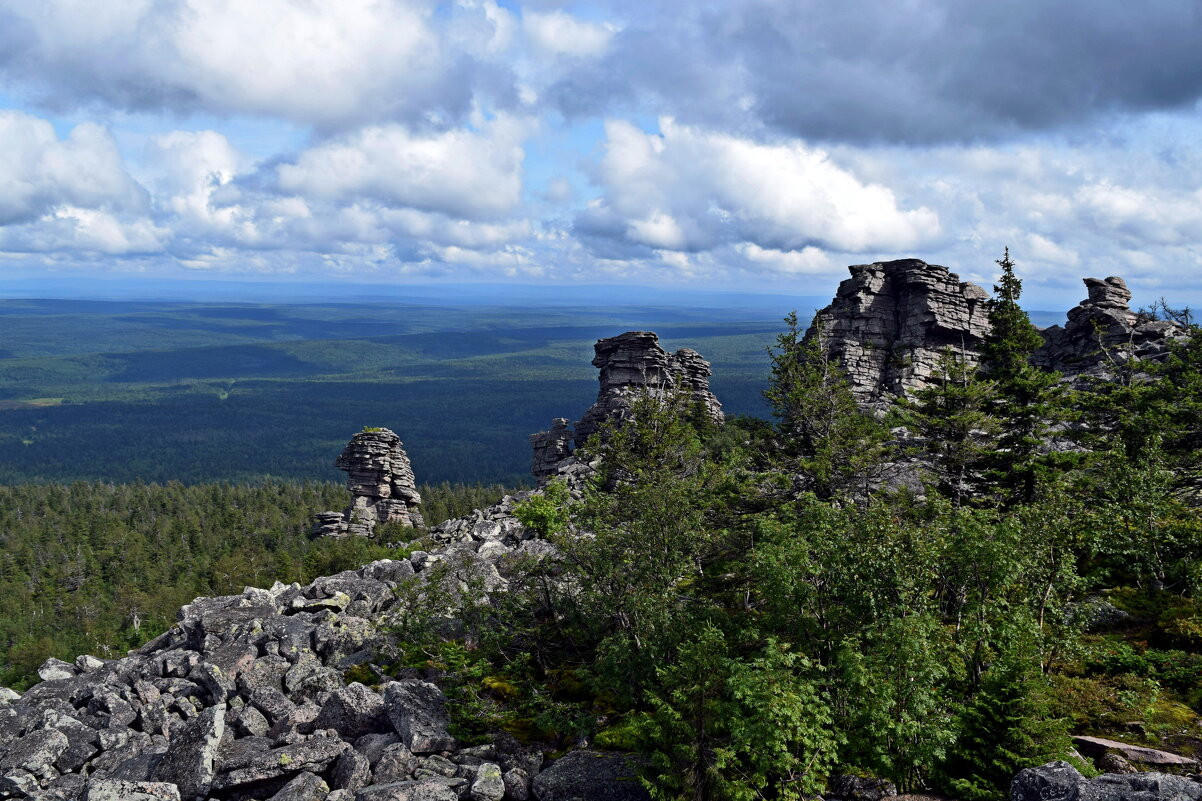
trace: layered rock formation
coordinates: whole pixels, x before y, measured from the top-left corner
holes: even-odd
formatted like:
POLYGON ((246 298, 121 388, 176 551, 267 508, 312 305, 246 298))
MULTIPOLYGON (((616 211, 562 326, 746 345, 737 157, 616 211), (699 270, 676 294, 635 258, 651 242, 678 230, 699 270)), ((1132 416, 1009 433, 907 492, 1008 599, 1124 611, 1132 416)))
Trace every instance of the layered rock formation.
POLYGON ((683 390, 702 413, 719 425, 724 421, 721 405, 709 389, 710 365, 694 350, 685 347, 670 355, 661 347, 656 333, 632 331, 610 338, 600 340, 594 345, 595 355, 592 364, 600 370, 599 378, 600 388, 597 400, 575 425, 575 443, 579 448, 602 422, 627 415, 634 398, 641 392, 662 395, 672 390, 683 390))
POLYGON ((554 474, 559 463, 570 456, 572 451, 571 443, 573 435, 567 418, 555 418, 549 430, 531 435, 530 439, 532 450, 532 475, 541 480, 554 474))
POLYGON ((949 347, 973 364, 989 328, 985 302, 989 296, 984 290, 942 267, 913 259, 849 266, 851 277, 841 283, 833 303, 817 313, 805 337, 816 338, 825 352, 845 368, 857 400, 864 407, 878 406, 895 397, 925 386, 934 372, 941 352, 949 347))
POLYGON ((532 473, 541 480, 554 474, 558 464, 570 455, 572 443, 579 447, 606 421, 626 417, 639 393, 648 393, 661 397, 672 391, 684 392, 693 406, 717 425, 724 421, 721 404, 709 389, 710 366, 697 351, 685 347, 670 354, 662 348, 655 332, 632 331, 598 341, 594 346, 595 354, 592 364, 600 370, 599 379, 600 387, 597 399, 571 430, 565 418, 557 418, 549 430, 532 435, 532 473))
POLYGON ((335 466, 348 473, 348 489, 352 495, 352 502, 343 513, 323 512, 316 516, 314 534, 318 536, 373 536, 377 523, 398 523, 404 527, 424 527, 425 523, 419 511, 421 500, 409 460, 396 433, 386 428, 363 429, 352 438, 335 462, 335 466))
POLYGON ((1070 311, 1064 326, 1053 326, 1042 331, 1046 343, 1031 357, 1033 364, 1071 376, 1112 377, 1121 365, 1132 360, 1157 361, 1167 356, 1173 340, 1184 336, 1184 328, 1173 321, 1152 319, 1131 311, 1129 305, 1132 295, 1121 277, 1110 277, 1103 279, 1083 278, 1089 296, 1070 311))
MULTIPOLYGON (((989 332, 986 290, 960 279, 944 267, 912 259, 849 266, 850 278, 842 282, 832 303, 817 313, 805 337, 816 338, 824 351, 845 369, 857 400, 863 408, 882 409, 894 398, 929 385, 942 352, 949 349, 972 365, 979 361, 980 349, 989 332)), ((1032 357, 1032 363, 1072 378, 1082 376, 1112 377, 1118 364, 1131 360, 1157 360, 1166 356, 1174 339, 1185 335, 1182 327, 1174 322, 1153 320, 1129 310, 1130 292, 1121 278, 1112 277, 1104 279, 1084 278, 1089 297, 1068 313, 1067 324, 1043 330, 1045 343, 1032 357)))

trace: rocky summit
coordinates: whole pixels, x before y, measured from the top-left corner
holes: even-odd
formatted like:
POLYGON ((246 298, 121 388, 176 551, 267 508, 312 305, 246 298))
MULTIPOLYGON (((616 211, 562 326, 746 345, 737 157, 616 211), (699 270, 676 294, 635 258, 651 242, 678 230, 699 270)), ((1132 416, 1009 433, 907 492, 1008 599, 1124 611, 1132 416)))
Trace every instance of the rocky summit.
POLYGON ((541 480, 555 474, 559 463, 571 455, 573 445, 579 449, 603 422, 625 418, 639 393, 649 393, 661 396, 670 391, 683 392, 702 415, 720 425, 724 419, 721 404, 709 389, 711 367, 697 351, 684 347, 670 354, 660 346, 658 336, 654 332, 630 331, 614 337, 598 340, 594 346, 595 354, 592 364, 600 370, 598 399, 571 429, 566 418, 556 418, 549 430, 532 435, 532 473, 541 480))
MULTIPOLYGON (((854 394, 861 407, 882 409, 893 399, 929 385, 942 352, 949 349, 973 366, 979 361, 980 349, 990 331, 986 291, 940 266, 913 259, 849 266, 851 277, 841 283, 832 303, 818 312, 805 337, 817 340, 823 351, 846 371, 854 394)), ((1081 376, 1112 377, 1117 365, 1129 360, 1158 359, 1167 354, 1172 341, 1185 335, 1183 327, 1172 321, 1156 320, 1129 310, 1131 295, 1122 278, 1084 278, 1089 297, 1068 313, 1067 324, 1043 329, 1044 345, 1031 357, 1034 364, 1072 379, 1081 376)))
POLYGON ((1069 377, 1091 376, 1101 378, 1112 378, 1120 367, 1130 361, 1157 361, 1167 356, 1172 342, 1185 337, 1184 327, 1171 320, 1159 320, 1132 311, 1129 306, 1132 295, 1121 277, 1109 277, 1104 279, 1084 278, 1089 296, 1069 312, 1064 326, 1053 326, 1043 330, 1044 344, 1032 357, 1032 362, 1038 366, 1060 372, 1069 377))
POLYGON ((851 277, 841 282, 833 302, 817 313, 805 337, 816 338, 824 351, 845 369, 858 402, 863 406, 875 406, 926 385, 935 370, 941 351, 951 348, 971 363, 976 362, 980 347, 989 330, 986 307, 987 293, 975 284, 962 281, 945 267, 912 259, 849 266, 851 277))
POLYGON ((386 428, 368 428, 354 435, 335 462, 336 467, 348 473, 347 487, 352 495, 352 502, 343 513, 323 512, 316 515, 314 535, 335 537, 354 536, 372 537, 378 523, 398 523, 404 527, 424 527, 425 523, 419 511, 421 500, 409 460, 396 433, 386 428))

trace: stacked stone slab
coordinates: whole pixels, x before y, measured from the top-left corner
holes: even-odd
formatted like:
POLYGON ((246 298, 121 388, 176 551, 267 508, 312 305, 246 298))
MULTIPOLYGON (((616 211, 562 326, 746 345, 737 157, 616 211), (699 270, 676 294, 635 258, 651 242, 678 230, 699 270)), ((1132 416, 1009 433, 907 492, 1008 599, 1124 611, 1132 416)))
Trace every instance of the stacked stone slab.
POLYGON ((660 396, 676 389, 687 393, 691 402, 698 405, 704 414, 718 424, 724 421, 721 405, 709 389, 710 365, 694 350, 683 348, 670 355, 659 345, 658 336, 653 332, 632 331, 610 338, 600 340, 594 345, 595 355, 592 364, 600 370, 599 378, 600 388, 597 400, 575 425, 575 443, 578 448, 593 434, 602 422, 627 415, 634 399, 642 392, 660 396))
POLYGON ((378 523, 398 523, 404 527, 424 527, 425 523, 419 511, 421 500, 410 463, 397 433, 385 428, 363 430, 354 436, 335 462, 335 466, 348 473, 347 486, 352 495, 352 502, 343 513, 323 512, 317 515, 314 530, 316 536, 357 536, 372 537, 378 523))
POLYGON ((1132 295, 1121 277, 1108 277, 1104 279, 1084 278, 1089 296, 1069 312, 1064 326, 1053 326, 1042 331, 1046 343, 1032 356, 1032 363, 1043 368, 1060 372, 1070 377, 1090 376, 1100 378, 1112 378, 1121 366, 1131 361, 1158 361, 1167 356, 1173 341, 1186 335, 1183 327, 1171 320, 1157 320, 1135 313, 1128 307, 1132 295))
POLYGON ((542 480, 554 474, 559 463, 571 455, 572 432, 567 418, 555 418, 549 430, 531 435, 530 440, 532 448, 532 473, 537 479, 542 480))
MULTIPOLYGON (((930 385, 942 352, 949 349, 972 366, 979 361, 981 347, 990 330, 984 289, 964 281, 946 268, 913 259, 849 266, 851 278, 842 282, 832 303, 817 313, 805 337, 816 338, 824 352, 845 369, 860 407, 881 410, 895 398, 930 385)), ((1129 310, 1131 294, 1121 277, 1083 279, 1090 296, 1069 312, 1066 324, 1043 330, 1044 344, 1032 357, 1032 364, 1074 378, 1086 376, 1113 377, 1117 365, 1130 360, 1160 360, 1169 352, 1172 341, 1185 335, 1183 327, 1172 321, 1155 320, 1129 310)))
POLYGON ((598 398, 572 429, 565 418, 554 419, 551 429, 530 436, 533 452, 532 473, 542 481, 556 474, 557 465, 572 455, 572 446, 581 447, 603 422, 627 417, 635 399, 644 392, 661 397, 672 391, 684 392, 691 403, 716 424, 722 424, 724 417, 721 404, 709 389, 711 367, 697 351, 685 347, 670 354, 660 346, 657 334, 653 332, 633 331, 597 341, 594 347, 596 354, 591 364, 600 369, 598 398))
POLYGON ((980 347, 989 331, 985 290, 971 283, 962 281, 945 267, 911 259, 849 266, 851 277, 840 284, 834 302, 817 313, 805 337, 816 338, 826 354, 840 363, 849 377, 853 393, 862 407, 877 408, 887 404, 892 398, 925 386, 935 373, 941 351, 950 348, 973 365, 977 362, 980 347))

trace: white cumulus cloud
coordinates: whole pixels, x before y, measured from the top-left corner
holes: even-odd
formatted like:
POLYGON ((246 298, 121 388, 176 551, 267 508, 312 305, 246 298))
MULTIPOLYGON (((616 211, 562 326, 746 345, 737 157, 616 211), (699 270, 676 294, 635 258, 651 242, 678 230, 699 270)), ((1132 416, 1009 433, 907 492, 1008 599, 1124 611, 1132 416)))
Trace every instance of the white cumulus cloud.
POLYGON ((369 198, 390 206, 410 207, 468 219, 496 219, 510 214, 521 200, 523 152, 521 143, 528 130, 522 122, 508 118, 497 118, 480 131, 455 129, 433 134, 416 134, 401 125, 372 126, 314 147, 302 153, 295 161, 276 167, 279 190, 327 200, 369 198))
POLYGON ((626 121, 607 122, 605 153, 596 175, 604 195, 580 216, 577 226, 585 233, 611 237, 657 249, 704 250, 726 243, 747 242, 767 251, 800 251, 813 246, 853 253, 916 248, 939 235, 939 215, 925 206, 905 210, 888 187, 866 182, 832 161, 826 152, 796 140, 764 143, 678 124, 667 118, 660 122, 661 134, 647 134, 626 121))

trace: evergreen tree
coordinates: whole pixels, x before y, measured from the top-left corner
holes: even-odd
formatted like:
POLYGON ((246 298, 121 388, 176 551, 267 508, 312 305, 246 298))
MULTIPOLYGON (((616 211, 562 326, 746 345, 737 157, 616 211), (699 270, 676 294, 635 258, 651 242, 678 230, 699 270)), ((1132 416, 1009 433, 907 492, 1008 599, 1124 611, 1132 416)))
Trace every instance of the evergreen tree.
POLYGON ((1000 427, 993 413, 996 391, 994 382, 980 378, 964 360, 948 349, 940 356, 934 383, 914 393, 913 400, 900 399, 896 408, 899 421, 920 438, 919 449, 928 459, 938 481, 938 488, 958 507, 974 492, 980 480, 983 462, 1000 427))
POLYGON ((777 337, 777 349, 771 350, 772 370, 770 385, 764 394, 778 420, 779 450, 786 470, 799 474, 805 482, 801 489, 811 491, 823 500, 845 500, 864 494, 882 463, 888 431, 878 421, 860 411, 842 368, 823 351, 816 336, 806 341, 801 333, 796 312, 792 312, 784 319, 789 328, 777 337))
POLYGON ((987 377, 994 382, 998 395, 995 407, 1000 426, 998 446, 990 458, 993 477, 1012 502, 1031 503, 1037 498, 1040 476, 1060 460, 1049 452, 1048 443, 1054 425, 1063 418, 1062 404, 1063 396, 1056 375, 1030 365, 1030 357, 1042 343, 1042 337, 1018 302, 1022 288, 1021 280, 1014 274, 1014 266, 1007 247, 1004 257, 996 262, 1002 269, 1000 281, 994 288, 995 296, 987 303, 991 331, 982 347, 982 366, 987 377))
POLYGON ((964 801, 1005 801, 1011 779, 1021 769, 1063 758, 1068 753, 1070 742, 1062 721, 1053 718, 1044 695, 1043 679, 1021 665, 1000 665, 991 671, 981 689, 960 713, 958 739, 942 769, 944 789, 949 794, 964 801))

